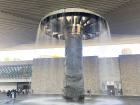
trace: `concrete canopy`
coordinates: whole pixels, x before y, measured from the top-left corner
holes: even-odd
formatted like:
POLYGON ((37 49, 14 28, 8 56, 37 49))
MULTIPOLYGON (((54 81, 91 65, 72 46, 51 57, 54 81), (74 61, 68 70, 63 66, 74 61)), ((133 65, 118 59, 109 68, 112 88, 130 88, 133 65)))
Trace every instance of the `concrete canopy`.
POLYGON ((140 16, 139 12, 140 8, 140 1, 138 0, 56 0, 25 0, 11 0, 13 1, 5 0, 1 0, 0 3, 0 24, 1 22, 0 31, 0 49, 2 50, 6 48, 13 48, 11 47, 17 48, 19 48, 14 46, 16 46, 23 45, 19 47, 26 48, 23 44, 27 44, 31 49, 35 45, 31 44, 35 42, 38 25, 41 18, 50 12, 60 9, 69 8, 83 8, 97 13, 105 17, 109 22, 109 23, 111 30, 112 40, 114 40, 110 43, 116 43, 114 44, 121 43, 136 43, 140 42, 140 30, 139 32, 140 20, 139 18, 140 16))

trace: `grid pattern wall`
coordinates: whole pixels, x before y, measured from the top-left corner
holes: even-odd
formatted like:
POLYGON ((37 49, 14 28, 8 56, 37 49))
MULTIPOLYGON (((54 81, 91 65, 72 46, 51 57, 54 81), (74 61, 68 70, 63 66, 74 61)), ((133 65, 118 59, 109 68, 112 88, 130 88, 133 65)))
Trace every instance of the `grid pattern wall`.
POLYGON ((32 73, 32 65, 30 64, 25 64, 23 65, 0 65, 0 78, 3 79, 27 79, 31 77, 32 73))

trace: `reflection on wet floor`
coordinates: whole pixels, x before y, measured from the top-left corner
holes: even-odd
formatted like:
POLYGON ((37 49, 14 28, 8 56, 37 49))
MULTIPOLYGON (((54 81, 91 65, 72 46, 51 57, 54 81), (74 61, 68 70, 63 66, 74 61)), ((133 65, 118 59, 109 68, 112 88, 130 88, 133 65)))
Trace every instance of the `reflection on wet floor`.
POLYGON ((123 105, 123 102, 121 100, 115 99, 100 98, 92 99, 94 98, 86 98, 84 103, 69 102, 66 102, 63 98, 59 97, 49 97, 45 98, 47 97, 41 97, 43 98, 32 99, 28 99, 20 102, 20 104, 26 105, 27 103, 27 105, 32 103, 34 105, 82 105, 80 104, 85 105, 123 105))
POLYGON ((66 102, 63 98, 59 97, 47 97, 49 98, 41 97, 43 98, 34 99, 30 99, 23 101, 19 102, 22 104, 26 104, 24 105, 28 104, 27 105, 30 103, 31 104, 32 103, 34 105, 82 105, 80 104, 85 105, 123 105, 123 102, 117 99, 110 99, 98 98, 94 100, 91 98, 86 98, 84 103, 69 102, 66 102))
POLYGON ((140 97, 107 97, 103 96, 99 97, 100 96, 96 97, 86 97, 84 103, 71 102, 67 102, 60 96, 23 96, 17 97, 17 98, 15 102, 15 103, 6 97, 5 98, 0 96, 0 105, 140 105, 140 97))

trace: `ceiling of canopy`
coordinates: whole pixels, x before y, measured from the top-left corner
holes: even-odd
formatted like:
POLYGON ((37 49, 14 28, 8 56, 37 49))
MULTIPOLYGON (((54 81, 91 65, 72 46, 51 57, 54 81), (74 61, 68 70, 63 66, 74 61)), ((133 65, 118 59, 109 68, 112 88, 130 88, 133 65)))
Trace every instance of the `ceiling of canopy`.
MULTIPOLYGON (((140 23, 140 13, 139 15, 140 7, 140 1, 138 0, 0 0, 0 49, 11 48, 15 46, 28 45, 35 43, 37 30, 40 19, 50 12, 60 9, 69 8, 83 8, 97 13, 105 17, 109 22, 110 27, 111 31, 111 34, 114 40, 116 40, 121 39, 119 40, 120 42, 118 43, 126 42, 128 43, 134 41, 132 42, 137 42, 139 41, 140 29, 139 31, 140 23)), ((117 40, 116 43, 118 42, 117 40)))

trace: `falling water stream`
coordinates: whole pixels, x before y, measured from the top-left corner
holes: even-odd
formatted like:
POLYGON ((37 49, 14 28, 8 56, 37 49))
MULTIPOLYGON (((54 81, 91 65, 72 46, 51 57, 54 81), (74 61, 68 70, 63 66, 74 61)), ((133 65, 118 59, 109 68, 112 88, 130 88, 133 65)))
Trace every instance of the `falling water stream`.
MULTIPOLYGON (((109 26, 107 22, 104 18, 97 14, 93 12, 87 10, 81 9, 71 8, 67 8, 69 9, 64 9, 53 12, 44 17, 41 21, 39 25, 38 30, 36 41, 36 46, 37 48, 41 48, 43 46, 48 48, 61 47, 63 48, 64 47, 64 43, 66 38, 65 33, 66 35, 66 30, 71 33, 71 35, 77 34, 75 35, 81 35, 81 36, 83 40, 83 46, 87 46, 90 45, 94 46, 94 44, 95 42, 99 44, 100 45, 106 44, 109 42, 111 42, 111 38, 109 26), (71 28, 64 28, 67 27, 67 24, 70 24, 71 28)), ((110 77, 108 81, 111 81, 113 77, 114 76, 110 73, 106 73, 106 75, 102 75, 105 69, 104 68, 109 69, 107 68, 111 69, 115 68, 113 59, 110 58, 109 60, 107 59, 99 59, 99 80, 101 85, 104 81, 105 77, 102 76, 110 77), (111 65, 111 68, 107 67, 111 65)), ((58 70, 61 65, 59 61, 57 65, 54 61, 55 59, 53 58, 50 63, 50 67, 48 68, 52 68, 55 69, 56 67, 58 70)), ((55 74, 54 77, 53 77, 49 77, 56 80, 57 79, 55 76, 57 76, 57 74, 55 74)), ((110 72, 109 70, 106 72, 110 72)), ((104 50, 103 53, 104 55, 104 50)), ((99 87, 102 88, 101 86, 99 87)))

